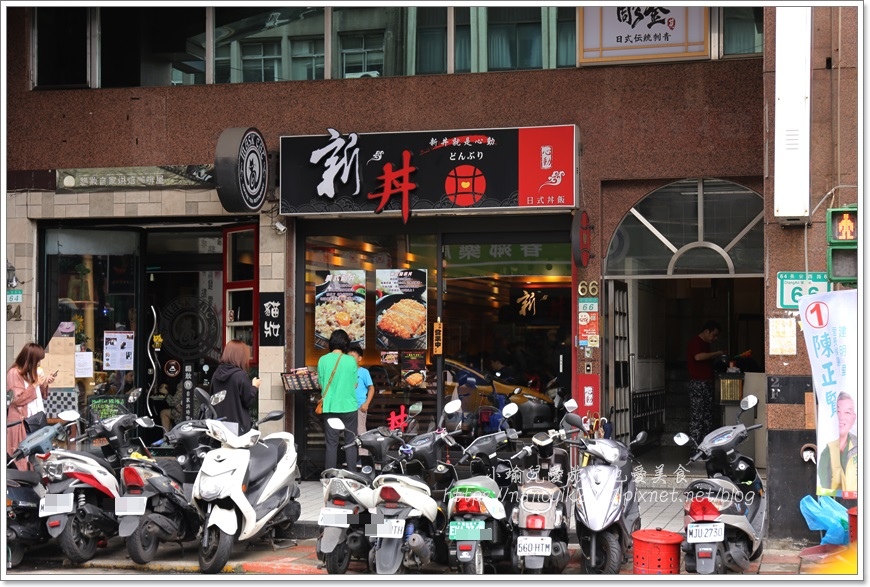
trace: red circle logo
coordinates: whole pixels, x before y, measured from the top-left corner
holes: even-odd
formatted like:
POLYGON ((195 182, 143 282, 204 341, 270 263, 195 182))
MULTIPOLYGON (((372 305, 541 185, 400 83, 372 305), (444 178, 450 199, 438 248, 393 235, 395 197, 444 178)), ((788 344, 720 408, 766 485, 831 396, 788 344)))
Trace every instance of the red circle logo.
POLYGON ((445 182, 445 192, 449 200, 455 205, 465 207, 471 206, 480 201, 485 194, 486 184, 486 180, 484 175, 479 169, 472 165, 460 165, 448 172, 445 182))

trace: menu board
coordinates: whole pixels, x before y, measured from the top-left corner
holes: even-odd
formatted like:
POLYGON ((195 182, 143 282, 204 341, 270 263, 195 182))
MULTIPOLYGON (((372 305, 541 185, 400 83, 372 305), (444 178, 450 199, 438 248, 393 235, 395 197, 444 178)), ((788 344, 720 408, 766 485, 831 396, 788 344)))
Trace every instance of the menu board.
POLYGON ((349 335, 351 342, 365 348, 366 308, 365 270, 333 270, 326 273, 323 282, 315 286, 315 345, 319 348, 327 348, 329 339, 335 330, 342 329, 349 335))
POLYGON ((320 389, 316 368, 310 367, 301 367, 282 374, 282 381, 286 392, 311 391, 315 391, 320 389))
POLYGON ((427 269, 378 269, 376 273, 377 295, 375 316, 376 324, 376 347, 381 350, 425 350, 427 346, 427 269))
POLYGON ((426 351, 406 351, 401 353, 401 376, 404 383, 410 387, 415 388, 426 388, 426 351))
POLYGON ((94 396, 87 399, 90 421, 91 423, 125 413, 127 410, 125 406, 126 400, 126 396, 94 396))

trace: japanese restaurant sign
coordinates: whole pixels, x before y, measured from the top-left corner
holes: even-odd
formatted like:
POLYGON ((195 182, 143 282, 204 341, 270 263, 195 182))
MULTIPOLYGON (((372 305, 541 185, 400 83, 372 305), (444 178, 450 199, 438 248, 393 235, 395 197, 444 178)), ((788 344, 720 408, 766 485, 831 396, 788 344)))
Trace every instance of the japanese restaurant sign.
POLYGON ((575 207, 578 176, 577 126, 573 125, 535 127, 360 134, 333 128, 328 129, 328 135, 281 137, 280 210, 282 215, 300 215, 366 213, 399 213, 406 223, 412 211, 477 211, 501 208, 536 210, 575 207))
POLYGON ((700 6, 604 6, 600 7, 585 7, 580 9, 582 44, 579 59, 581 63, 616 61, 709 56, 709 39, 708 8, 700 6))

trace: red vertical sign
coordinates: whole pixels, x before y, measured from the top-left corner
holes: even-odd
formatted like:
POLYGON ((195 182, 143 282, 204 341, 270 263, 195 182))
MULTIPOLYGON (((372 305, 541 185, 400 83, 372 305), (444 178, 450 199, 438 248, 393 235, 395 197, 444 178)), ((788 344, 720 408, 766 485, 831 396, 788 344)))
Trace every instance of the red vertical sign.
POLYGON ((574 206, 576 200, 575 196, 576 174, 575 168, 576 154, 575 125, 551 127, 532 127, 519 129, 518 164, 518 206, 525 207, 574 206))

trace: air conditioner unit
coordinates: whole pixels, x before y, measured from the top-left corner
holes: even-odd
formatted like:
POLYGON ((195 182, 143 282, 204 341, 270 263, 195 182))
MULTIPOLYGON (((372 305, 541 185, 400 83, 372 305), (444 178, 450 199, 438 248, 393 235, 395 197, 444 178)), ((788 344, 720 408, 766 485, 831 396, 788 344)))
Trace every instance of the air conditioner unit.
POLYGON ((364 78, 373 77, 380 77, 380 73, 375 70, 373 71, 358 72, 350 73, 346 73, 345 76, 346 79, 364 78))

